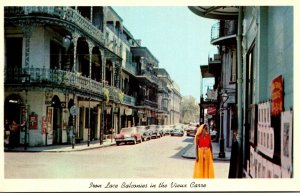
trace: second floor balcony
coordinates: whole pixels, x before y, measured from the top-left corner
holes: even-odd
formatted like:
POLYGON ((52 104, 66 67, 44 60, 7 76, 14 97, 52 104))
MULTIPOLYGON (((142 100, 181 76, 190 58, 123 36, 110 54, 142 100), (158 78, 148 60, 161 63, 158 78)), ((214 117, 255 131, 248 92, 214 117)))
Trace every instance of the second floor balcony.
POLYGON ((222 20, 212 26, 211 31, 211 44, 216 45, 224 44, 228 44, 236 42, 237 26, 237 21, 235 20, 222 20))

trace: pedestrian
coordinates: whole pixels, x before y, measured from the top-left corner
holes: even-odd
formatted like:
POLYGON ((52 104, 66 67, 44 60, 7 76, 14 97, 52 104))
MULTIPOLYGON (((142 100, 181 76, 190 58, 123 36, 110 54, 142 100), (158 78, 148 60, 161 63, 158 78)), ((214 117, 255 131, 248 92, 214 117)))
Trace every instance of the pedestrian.
POLYGON ((198 127, 197 132, 194 139, 194 143, 196 148, 196 159, 194 165, 194 169, 193 178, 214 178, 214 170, 212 149, 211 138, 208 132, 208 126, 205 124, 203 124, 198 127))
POLYGON ((9 146, 10 131, 10 125, 8 120, 6 118, 5 122, 5 126, 4 127, 5 131, 4 140, 4 144, 5 146, 9 146))
MULTIPOLYGON (((14 147, 18 145, 19 144, 19 140, 20 134, 19 127, 20 125, 14 120, 13 119, 10 125, 10 137, 9 141, 10 147, 14 147)), ((22 123, 21 126, 23 125, 22 123)))

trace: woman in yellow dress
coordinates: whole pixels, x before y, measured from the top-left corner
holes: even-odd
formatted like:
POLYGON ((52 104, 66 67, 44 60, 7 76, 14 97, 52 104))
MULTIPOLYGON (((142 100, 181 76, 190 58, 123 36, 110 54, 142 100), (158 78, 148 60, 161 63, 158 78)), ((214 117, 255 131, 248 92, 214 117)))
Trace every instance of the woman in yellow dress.
POLYGON ((214 178, 214 170, 212 150, 211 138, 208 132, 208 127, 206 124, 202 124, 197 130, 197 132, 194 139, 194 143, 196 147, 196 161, 195 159, 193 178, 214 178))

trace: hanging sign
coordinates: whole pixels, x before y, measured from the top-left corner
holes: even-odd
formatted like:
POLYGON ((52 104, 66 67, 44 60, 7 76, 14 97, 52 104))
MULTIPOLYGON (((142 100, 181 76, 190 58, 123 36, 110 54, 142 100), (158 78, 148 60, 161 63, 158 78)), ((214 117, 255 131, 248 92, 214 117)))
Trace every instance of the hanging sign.
POLYGON ((132 115, 132 109, 128 108, 126 109, 125 110, 125 115, 128 115, 126 116, 131 115, 132 115))
POLYGON ((211 115, 215 115, 217 111, 216 108, 217 107, 208 107, 207 110, 207 114, 211 115))

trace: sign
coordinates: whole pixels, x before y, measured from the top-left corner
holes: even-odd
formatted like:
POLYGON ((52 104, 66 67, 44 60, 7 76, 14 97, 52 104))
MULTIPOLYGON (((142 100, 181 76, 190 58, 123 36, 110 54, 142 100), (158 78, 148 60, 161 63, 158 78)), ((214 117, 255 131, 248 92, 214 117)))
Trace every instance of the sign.
POLYGON ((47 124, 46 116, 43 116, 42 119, 42 134, 46 134, 47 124))
POLYGON ((125 115, 130 116, 128 115, 132 115, 132 109, 128 108, 126 109, 125 110, 125 115))
POLYGON ((206 100, 216 101, 218 98, 218 90, 216 89, 217 90, 209 89, 208 89, 206 94, 207 96, 206 100))
POLYGON ((38 127, 38 115, 36 114, 32 114, 30 115, 29 116, 29 129, 37 129, 38 127))
POLYGON ((211 115, 215 115, 217 111, 216 107, 208 107, 207 110, 207 114, 211 115))
POLYGON ((272 110, 272 115, 280 115, 283 110, 283 84, 282 77, 281 75, 272 80, 271 87, 271 92, 272 110))
POLYGON ((78 115, 79 114, 79 110, 74 104, 70 109, 70 114, 74 116, 78 115))
POLYGON ((46 121, 47 119, 47 124, 46 135, 47 133, 46 143, 50 145, 51 144, 53 143, 53 116, 54 108, 52 107, 47 107, 47 114, 46 121))

